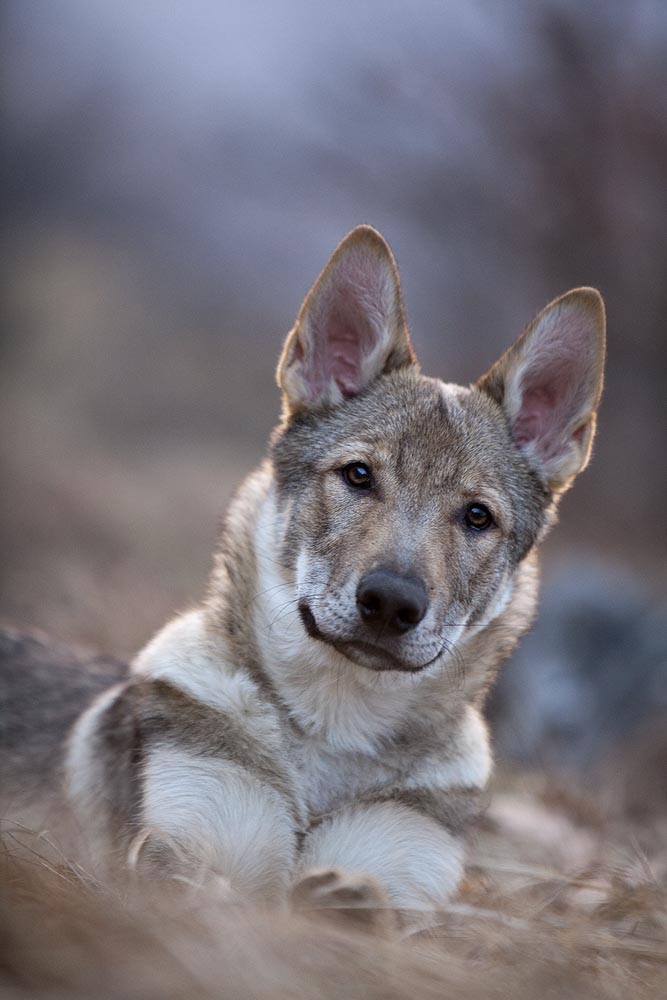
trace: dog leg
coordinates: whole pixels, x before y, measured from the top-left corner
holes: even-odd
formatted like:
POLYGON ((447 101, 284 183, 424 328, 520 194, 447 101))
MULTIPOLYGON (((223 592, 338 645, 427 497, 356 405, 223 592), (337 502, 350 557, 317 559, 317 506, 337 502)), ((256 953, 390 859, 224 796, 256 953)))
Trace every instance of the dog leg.
POLYGON ((230 762, 199 757, 174 747, 154 750, 146 764, 141 814, 142 830, 130 849, 130 864, 134 860, 138 871, 162 874, 181 880, 191 886, 205 885, 212 879, 224 879, 231 900, 284 903, 297 854, 297 829, 289 801, 275 789, 246 769, 230 762))
MULTIPOLYGON (((403 804, 392 802, 353 805, 324 820, 310 831, 304 845, 300 868, 304 875, 302 882, 306 884, 310 869, 336 869, 348 873, 346 887, 350 890, 359 885, 360 875, 365 878, 365 896, 369 899, 374 895, 370 887, 380 885, 394 907, 406 910, 430 910, 440 907, 455 890, 462 874, 463 845, 438 822, 403 804)), ((329 876, 329 884, 335 892, 340 892, 342 875, 338 875, 338 881, 329 876)), ((293 891, 293 896, 302 892, 297 885, 293 891)), ((321 895, 324 887, 320 885, 317 890, 321 895)))

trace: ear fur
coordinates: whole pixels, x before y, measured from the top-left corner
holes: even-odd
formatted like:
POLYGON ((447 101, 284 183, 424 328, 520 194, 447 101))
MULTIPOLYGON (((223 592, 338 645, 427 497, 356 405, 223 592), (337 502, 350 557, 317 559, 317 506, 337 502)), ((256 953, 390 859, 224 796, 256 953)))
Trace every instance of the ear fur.
POLYGON ((596 412, 602 391, 605 350, 605 312, 602 297, 594 288, 580 288, 571 291, 553 301, 535 318, 512 346, 479 382, 478 386, 492 396, 504 409, 516 444, 553 493, 565 490, 588 462, 595 430, 596 412))
POLYGON ((416 364, 404 313, 397 267, 390 249, 380 234, 370 226, 362 225, 352 230, 339 245, 305 299, 294 327, 288 336, 278 365, 277 380, 283 392, 285 411, 288 416, 305 409, 325 405, 334 405, 360 392, 384 372, 416 364))

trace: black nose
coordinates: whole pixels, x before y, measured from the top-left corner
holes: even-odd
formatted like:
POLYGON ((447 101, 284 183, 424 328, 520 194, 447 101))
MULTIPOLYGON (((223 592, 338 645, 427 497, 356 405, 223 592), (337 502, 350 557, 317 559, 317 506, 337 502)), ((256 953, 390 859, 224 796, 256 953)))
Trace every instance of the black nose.
POLYGON ((406 632, 418 625, 426 613, 429 604, 424 585, 421 580, 415 577, 404 576, 388 569, 378 568, 366 574, 361 580, 357 589, 357 605, 363 621, 397 632, 406 632))

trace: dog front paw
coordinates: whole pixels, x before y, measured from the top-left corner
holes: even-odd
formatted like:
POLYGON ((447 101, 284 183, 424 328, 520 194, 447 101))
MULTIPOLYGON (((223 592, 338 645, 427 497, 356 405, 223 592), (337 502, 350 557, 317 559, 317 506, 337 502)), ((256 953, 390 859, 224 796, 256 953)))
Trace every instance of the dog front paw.
POLYGON ((308 870, 292 887, 290 898, 292 909, 301 913, 309 913, 337 925, 387 937, 394 935, 398 928, 398 919, 387 893, 379 881, 369 874, 351 872, 335 868, 318 868, 308 870))

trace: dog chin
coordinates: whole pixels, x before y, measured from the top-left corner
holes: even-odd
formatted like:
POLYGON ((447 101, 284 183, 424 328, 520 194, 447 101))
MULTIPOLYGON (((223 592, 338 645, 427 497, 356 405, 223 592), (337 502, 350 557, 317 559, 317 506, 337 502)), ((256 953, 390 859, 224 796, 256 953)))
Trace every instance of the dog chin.
POLYGON ((410 673, 417 673, 433 662, 414 664, 401 658, 381 647, 370 642, 359 639, 341 639, 327 635, 320 629, 310 608, 306 602, 300 602, 299 607, 299 613, 306 632, 312 638, 327 644, 354 664, 376 672, 399 671, 410 673))
POLYGON ((336 641, 324 639, 340 653, 355 664, 377 672, 398 671, 413 673, 418 673, 428 664, 420 664, 414 665, 396 657, 387 651, 370 643, 358 640, 336 641))

